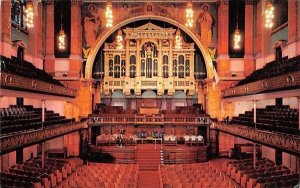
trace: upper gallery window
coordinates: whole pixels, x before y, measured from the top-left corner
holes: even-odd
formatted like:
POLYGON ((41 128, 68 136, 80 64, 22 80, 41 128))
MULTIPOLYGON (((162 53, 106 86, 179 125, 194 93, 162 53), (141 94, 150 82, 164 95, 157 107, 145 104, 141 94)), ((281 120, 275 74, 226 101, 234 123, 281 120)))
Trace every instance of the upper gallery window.
POLYGON ((24 0, 12 0, 11 3, 11 20, 14 25, 21 28, 25 30, 27 29, 26 27, 25 16, 26 4, 24 0))

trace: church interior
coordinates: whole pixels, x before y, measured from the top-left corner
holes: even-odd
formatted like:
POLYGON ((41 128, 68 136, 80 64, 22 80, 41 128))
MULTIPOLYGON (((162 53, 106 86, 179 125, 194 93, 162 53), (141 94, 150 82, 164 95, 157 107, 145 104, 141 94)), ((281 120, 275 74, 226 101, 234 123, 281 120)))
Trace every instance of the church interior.
POLYGON ((0 188, 52 188, 221 188, 292 188, 300 186, 300 27, 300 0, 78 0, 1 0, 0 45, 1 78, 0 95, 0 188))

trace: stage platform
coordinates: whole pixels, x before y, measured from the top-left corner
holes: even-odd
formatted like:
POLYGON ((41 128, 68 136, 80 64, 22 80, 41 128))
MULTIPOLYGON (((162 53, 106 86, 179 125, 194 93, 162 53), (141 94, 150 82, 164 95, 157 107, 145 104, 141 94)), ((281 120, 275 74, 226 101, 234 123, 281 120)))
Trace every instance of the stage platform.
POLYGON ((208 147, 206 145, 202 146, 190 146, 178 144, 172 146, 168 145, 148 144, 138 144, 133 146, 124 146, 120 147, 116 145, 110 146, 103 146, 89 145, 89 160, 92 161, 102 162, 121 163, 138 163, 137 158, 144 155, 145 157, 149 154, 147 152, 150 150, 159 151, 158 154, 160 159, 160 164, 170 164, 191 163, 204 162, 208 161, 207 155, 208 151, 207 152, 208 147), (137 155, 138 152, 139 157, 137 155))

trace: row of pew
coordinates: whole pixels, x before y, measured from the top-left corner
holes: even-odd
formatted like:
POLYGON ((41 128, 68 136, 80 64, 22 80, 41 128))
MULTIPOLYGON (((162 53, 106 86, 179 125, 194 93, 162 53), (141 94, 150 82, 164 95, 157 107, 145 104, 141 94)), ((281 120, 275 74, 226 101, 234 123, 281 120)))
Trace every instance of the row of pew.
POLYGON ((185 187, 190 188, 195 187, 208 188, 217 188, 221 187, 232 188, 236 186, 227 176, 213 168, 209 163, 194 163, 192 164, 183 164, 165 165, 161 165, 159 170, 160 172, 160 180, 162 187, 166 188, 181 187, 185 187))
MULTIPOLYGON (((30 130, 39 129, 42 127, 42 108, 35 108, 31 105, 27 105, 21 106, 12 105, 7 108, 0 108, 1 128, 1 135, 5 135, 18 132, 26 131, 30 130)), ((67 119, 63 116, 60 116, 59 113, 55 113, 54 111, 45 109, 45 117, 43 125, 45 127, 61 124, 71 123, 75 121, 74 119, 67 119)))
POLYGON ((42 81, 61 86, 63 86, 63 84, 61 83, 43 70, 37 68, 32 64, 31 63, 26 61, 20 62, 17 61, 19 60, 15 57, 9 58, 2 56, 0 56, 0 63, 1 71, 9 72, 21 76, 33 79, 41 80, 42 81))
POLYGON ((138 175, 138 164, 120 164, 98 163, 88 163, 88 164, 78 169, 75 174, 73 174, 64 181, 58 187, 62 188, 67 187, 77 187, 92 188, 99 187, 112 188, 110 187, 126 188, 130 187, 135 188, 137 187, 138 175))
POLYGON ((42 160, 40 159, 34 158, 28 161, 27 161, 22 164, 18 164, 10 167, 6 172, 0 172, 1 183, 1 187, 6 188, 18 187, 19 188, 27 188, 31 187, 38 188, 48 188, 55 187, 61 183, 65 179, 74 172, 76 171, 76 169, 83 165, 83 161, 79 158, 67 159, 69 160, 61 159, 45 158, 45 163, 43 168, 42 164, 42 160))
POLYGON ((297 56, 289 59, 286 57, 282 58, 282 60, 277 60, 267 63, 263 68, 259 69, 258 69, 253 72, 248 76, 244 79, 240 81, 237 85, 242 85, 261 80, 274 77, 293 72, 298 71, 300 70, 300 56, 297 56))
POLYGON ((254 169, 253 159, 246 159, 242 160, 236 160, 223 163, 223 172, 225 173, 234 180, 238 183, 244 188, 256 188, 279 187, 293 187, 298 183, 299 179, 299 174, 293 173, 287 168, 281 165, 277 165, 273 162, 267 159, 261 159, 257 160, 255 164, 255 168, 254 169))
MULTIPOLYGON (((268 107, 264 108, 257 109, 257 115, 256 128, 258 129, 271 131, 284 133, 286 134, 290 134, 299 135, 300 133, 299 129, 298 128, 299 124, 298 119, 298 110, 296 109, 292 109, 288 106, 274 107, 276 106, 266 106, 268 107)), ((243 114, 239 114, 239 116, 237 117, 233 117, 231 123, 234 124, 247 125, 245 126, 253 127, 255 126, 253 118, 254 116, 254 112, 253 110, 251 111, 247 111, 243 114)))

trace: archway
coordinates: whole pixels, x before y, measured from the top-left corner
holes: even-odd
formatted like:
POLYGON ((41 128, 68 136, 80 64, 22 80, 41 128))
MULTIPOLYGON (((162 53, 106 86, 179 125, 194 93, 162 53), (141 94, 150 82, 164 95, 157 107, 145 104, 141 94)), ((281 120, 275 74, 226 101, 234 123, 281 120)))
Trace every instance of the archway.
POLYGON ((112 97, 111 106, 122 106, 125 110, 126 108, 126 103, 125 96, 123 92, 119 90, 117 90, 113 92, 112 97))
POLYGON ((133 17, 123 21, 109 29, 105 31, 101 35, 97 40, 95 45, 92 48, 87 60, 86 64, 85 73, 86 73, 85 78, 90 79, 92 78, 92 74, 93 64, 95 60, 95 58, 99 50, 102 45, 110 35, 114 33, 115 31, 121 27, 133 22, 143 20, 149 20, 150 17, 152 21, 153 20, 157 20, 169 23, 177 26, 191 37, 196 44, 199 48, 204 58, 205 63, 207 72, 207 77, 209 78, 213 78, 213 66, 211 57, 203 46, 200 40, 200 38, 198 34, 189 29, 179 22, 170 18, 161 16, 159 15, 141 15, 139 16, 133 17))
POLYGON ((187 100, 186 102, 187 97, 185 93, 182 91, 177 91, 173 94, 172 99, 172 109, 175 110, 177 106, 187 106, 187 100))

